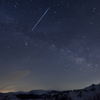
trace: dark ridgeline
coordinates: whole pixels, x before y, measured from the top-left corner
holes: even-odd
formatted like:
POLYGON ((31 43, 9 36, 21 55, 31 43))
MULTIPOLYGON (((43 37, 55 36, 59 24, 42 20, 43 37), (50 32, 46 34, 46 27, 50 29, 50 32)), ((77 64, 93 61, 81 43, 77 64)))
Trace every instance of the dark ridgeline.
POLYGON ((33 90, 29 92, 18 92, 16 93, 17 92, 13 93, 0 93, 0 100, 14 100, 12 99, 17 100, 40 100, 38 99, 43 100, 74 100, 74 98, 78 100, 100 100, 100 84, 97 85, 93 84, 92 85, 83 89, 74 90, 72 91, 73 90, 65 91, 58 91, 54 90, 50 91, 43 91, 39 90, 37 91, 33 90), (41 93, 43 94, 40 94, 41 93))

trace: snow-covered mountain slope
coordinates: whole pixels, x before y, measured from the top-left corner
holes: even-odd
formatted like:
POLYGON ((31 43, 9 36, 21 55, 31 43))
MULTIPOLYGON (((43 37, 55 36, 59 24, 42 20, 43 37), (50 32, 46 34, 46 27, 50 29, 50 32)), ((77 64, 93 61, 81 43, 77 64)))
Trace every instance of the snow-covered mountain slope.
POLYGON ((22 92, 6 93, 0 93, 0 100, 100 100, 100 84, 97 85, 93 84, 92 85, 83 89, 76 90, 64 91, 57 91, 51 90, 53 91, 38 90, 33 90, 29 92, 22 92))

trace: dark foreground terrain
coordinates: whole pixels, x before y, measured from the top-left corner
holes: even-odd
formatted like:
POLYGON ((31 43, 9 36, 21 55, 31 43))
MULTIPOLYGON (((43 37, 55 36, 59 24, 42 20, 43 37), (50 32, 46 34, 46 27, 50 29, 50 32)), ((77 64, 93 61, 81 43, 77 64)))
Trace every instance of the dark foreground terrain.
POLYGON ((86 88, 78 90, 63 91, 59 91, 51 90, 53 91, 38 90, 33 90, 29 92, 18 92, 10 93, 12 92, 8 93, 0 93, 0 100, 100 100, 100 84, 97 85, 93 84, 92 85, 86 88))

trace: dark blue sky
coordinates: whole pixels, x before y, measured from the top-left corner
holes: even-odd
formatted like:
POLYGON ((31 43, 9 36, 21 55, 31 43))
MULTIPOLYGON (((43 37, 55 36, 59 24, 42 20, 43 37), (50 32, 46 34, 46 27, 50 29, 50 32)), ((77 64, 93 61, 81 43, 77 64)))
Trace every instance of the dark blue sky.
POLYGON ((27 91, 35 89, 54 90, 65 90, 72 89, 83 88, 93 83, 99 83, 100 81, 99 77, 100 73, 100 9, 99 4, 100 6, 100 1, 90 0, 1 0, 0 3, 0 92, 21 91, 27 91), (41 20, 32 32, 32 29, 44 13, 50 6, 50 8, 41 20))

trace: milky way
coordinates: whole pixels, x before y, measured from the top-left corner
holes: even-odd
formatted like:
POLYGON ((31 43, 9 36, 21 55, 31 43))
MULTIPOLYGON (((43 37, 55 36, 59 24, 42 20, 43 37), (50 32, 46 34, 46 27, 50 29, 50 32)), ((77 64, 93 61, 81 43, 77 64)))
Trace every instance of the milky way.
POLYGON ((1 0, 0 3, 0 92, 21 91, 28 91, 33 89, 56 90, 65 90, 72 89, 83 88, 93 83, 99 83, 100 69, 100 24, 99 19, 100 21, 100 12, 99 1, 93 1, 86 0, 82 1, 78 0, 50 0, 46 1, 42 0, 19 0, 13 1, 11 0, 7 1, 1 0), (39 19, 45 12, 43 11, 47 11, 45 16, 37 26, 36 23, 39 19), (32 28, 35 24, 36 26, 33 32, 32 28))

